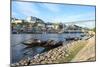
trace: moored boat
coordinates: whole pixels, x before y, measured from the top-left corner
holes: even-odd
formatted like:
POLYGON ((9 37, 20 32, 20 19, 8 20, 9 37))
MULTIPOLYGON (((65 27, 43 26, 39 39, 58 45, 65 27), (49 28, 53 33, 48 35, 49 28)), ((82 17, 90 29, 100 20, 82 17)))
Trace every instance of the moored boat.
POLYGON ((24 42, 21 43, 30 47, 37 46, 39 46, 47 48, 54 48, 59 46, 63 44, 63 42, 61 41, 50 40, 44 41, 37 39, 30 39, 32 40, 28 40, 24 42))
POLYGON ((37 46, 41 44, 41 40, 37 39, 32 39, 28 40, 21 43, 28 46, 37 46))

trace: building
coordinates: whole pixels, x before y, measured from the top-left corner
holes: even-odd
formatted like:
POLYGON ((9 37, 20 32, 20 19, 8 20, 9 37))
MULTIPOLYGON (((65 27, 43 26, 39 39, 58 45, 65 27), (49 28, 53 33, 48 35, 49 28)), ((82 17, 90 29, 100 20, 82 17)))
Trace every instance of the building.
POLYGON ((46 28, 54 28, 54 27, 53 23, 47 22, 46 24, 46 28))
POLYGON ((30 16, 26 18, 27 22, 31 23, 35 23, 37 19, 38 18, 30 16))
POLYGON ((21 24, 25 21, 24 20, 13 18, 11 18, 11 23, 17 24, 21 24))
POLYGON ((28 18, 26 19, 28 23, 33 23, 35 27, 36 26, 41 27, 45 27, 45 25, 44 21, 36 17, 28 16, 30 17, 26 17, 28 18))

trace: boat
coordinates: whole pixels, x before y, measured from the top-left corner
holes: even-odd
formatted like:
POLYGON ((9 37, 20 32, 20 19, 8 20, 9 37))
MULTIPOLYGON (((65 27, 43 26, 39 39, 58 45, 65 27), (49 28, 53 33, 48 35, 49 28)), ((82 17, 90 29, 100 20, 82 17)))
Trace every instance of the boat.
POLYGON ((64 38, 67 40, 65 41, 74 40, 77 38, 73 37, 71 38, 64 38))
POLYGON ((75 40, 75 41, 83 39, 80 37, 73 37, 71 38, 66 38, 65 37, 66 41, 75 40))
POLYGON ((49 40, 48 39, 47 43, 42 45, 43 47, 48 48, 55 48, 59 46, 63 45, 63 42, 61 41, 49 40))
POLYGON ((37 46, 41 44, 41 40, 37 39, 32 39, 28 40, 21 43, 28 46, 37 46))
POLYGON ((84 33, 83 35, 79 35, 82 37, 86 36, 84 33))
POLYGON ((63 42, 61 41, 50 40, 44 41, 37 39, 30 39, 32 40, 28 40, 21 43, 28 46, 28 47, 39 46, 47 48, 54 48, 59 46, 63 44, 63 42))

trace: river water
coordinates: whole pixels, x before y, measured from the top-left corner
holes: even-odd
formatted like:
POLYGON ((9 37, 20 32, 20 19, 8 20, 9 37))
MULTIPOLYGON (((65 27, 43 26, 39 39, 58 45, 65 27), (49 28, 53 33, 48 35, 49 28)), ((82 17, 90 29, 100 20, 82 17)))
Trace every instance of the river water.
POLYGON ((60 41, 65 41, 65 38, 74 37, 80 37, 80 35, 84 34, 82 33, 65 33, 63 34, 11 34, 11 63, 15 63, 21 60, 22 58, 27 57, 32 57, 37 54, 41 53, 45 48, 41 47, 40 47, 26 48, 28 47, 24 45, 20 42, 22 42, 29 39, 34 38, 35 39, 46 40, 50 39, 60 41))

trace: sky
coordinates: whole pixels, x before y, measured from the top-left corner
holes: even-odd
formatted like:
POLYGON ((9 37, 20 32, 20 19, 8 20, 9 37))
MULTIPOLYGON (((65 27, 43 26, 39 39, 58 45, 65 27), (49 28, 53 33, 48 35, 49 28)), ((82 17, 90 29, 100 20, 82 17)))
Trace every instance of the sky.
POLYGON ((70 24, 71 21, 71 24, 76 24, 81 26, 86 27, 92 28, 95 27, 95 21, 85 22, 74 22, 76 21, 91 20, 95 20, 95 7, 93 6, 86 6, 78 5, 60 4, 48 3, 28 2, 16 1, 12 1, 12 17, 14 17, 20 19, 25 19, 29 16, 37 17, 41 19, 46 22, 53 22, 55 23, 60 22, 64 23, 68 24, 66 23, 70 24))

